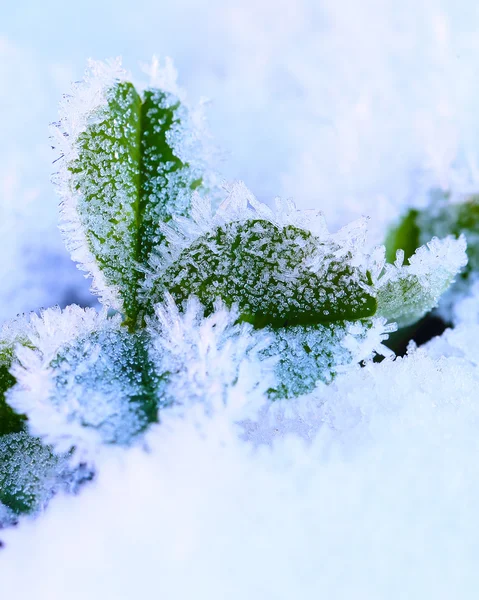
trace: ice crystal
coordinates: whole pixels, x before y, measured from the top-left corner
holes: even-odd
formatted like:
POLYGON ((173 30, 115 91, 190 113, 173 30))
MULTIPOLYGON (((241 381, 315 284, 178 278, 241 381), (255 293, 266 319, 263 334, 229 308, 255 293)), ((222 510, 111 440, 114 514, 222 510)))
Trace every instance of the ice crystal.
POLYGON ((10 371, 14 355, 14 348, 17 343, 27 343, 28 318, 19 318, 7 322, 3 325, 0 334, 0 436, 10 433, 15 433, 23 431, 25 416, 15 413, 5 399, 6 393, 15 384, 15 379, 10 371))
POLYGON ((75 87, 72 97, 66 97, 56 135, 57 143, 62 154, 62 168, 57 177, 63 202, 62 211, 62 227, 67 245, 80 267, 93 275, 93 287, 106 304, 123 311, 134 324, 140 311, 137 294, 142 275, 141 266, 146 264, 152 247, 161 240, 160 223, 187 212, 190 193, 201 184, 200 160, 193 154, 188 112, 174 95, 161 89, 151 88, 137 92, 118 62, 112 64, 92 63, 83 82, 75 87))
POLYGON ((390 332, 395 330, 395 326, 385 326, 385 319, 374 319, 370 320, 334 323, 304 326, 300 325, 274 329, 269 327, 265 330, 271 337, 273 341, 264 352, 264 356, 278 356, 279 360, 276 369, 276 383, 268 392, 271 399, 291 398, 310 392, 319 382, 330 383, 338 372, 342 371, 347 365, 369 359, 378 354, 386 356, 391 353, 382 344, 390 332), (379 335, 373 342, 372 332, 379 335))
POLYGON ((57 455, 47 446, 43 445, 41 441, 25 432, 7 434, 0 437, 0 502, 16 515, 27 512, 37 512, 45 506, 54 494, 61 490, 74 491, 82 480, 91 476, 84 468, 72 469, 68 455, 57 455))
POLYGON ((29 429, 34 435, 40 435, 60 451, 67 451, 75 445, 77 461, 99 443, 128 443, 151 422, 156 421, 158 409, 157 398, 160 379, 149 359, 149 339, 147 333, 129 334, 120 324, 119 316, 110 318, 91 309, 84 310, 71 306, 64 311, 46 310, 41 317, 32 318, 32 333, 30 337, 34 348, 19 347, 17 351, 18 363, 13 365, 12 372, 18 382, 9 394, 9 402, 16 410, 27 414, 29 429))
POLYGON ((176 408, 176 414, 181 413, 193 405, 199 403, 202 411, 212 414, 217 408, 227 407, 229 411, 236 411, 244 417, 246 413, 257 409, 257 403, 263 401, 263 395, 274 382, 273 372, 277 357, 267 360, 259 356, 272 341, 264 332, 255 332, 249 323, 237 323, 238 311, 229 310, 223 305, 216 303, 214 312, 205 318, 204 308, 195 297, 190 297, 183 313, 179 310, 172 297, 167 295, 165 304, 155 306, 155 316, 148 320, 157 359, 157 370, 168 374, 164 390, 164 402, 176 408))
POLYGON ((466 295, 479 276, 479 197, 474 195, 466 196, 457 194, 453 197, 448 193, 438 190, 434 190, 430 192, 429 203, 422 209, 410 209, 389 232, 386 242, 388 257, 392 257, 398 249, 402 249, 406 259, 413 255, 416 247, 427 242, 434 237, 454 236, 456 238, 465 237, 467 244, 467 264, 462 265, 459 277, 450 291, 441 301, 440 313, 447 320, 454 319, 454 304, 462 296, 466 295))
POLYGON ((438 305, 441 295, 450 287, 456 276, 467 263, 466 241, 463 235, 456 240, 450 236, 441 240, 434 238, 425 245, 420 247, 409 259, 409 265, 403 265, 404 252, 399 249, 394 265, 385 264, 385 270, 378 281, 378 314, 398 323, 400 328, 414 323, 427 313, 438 305))

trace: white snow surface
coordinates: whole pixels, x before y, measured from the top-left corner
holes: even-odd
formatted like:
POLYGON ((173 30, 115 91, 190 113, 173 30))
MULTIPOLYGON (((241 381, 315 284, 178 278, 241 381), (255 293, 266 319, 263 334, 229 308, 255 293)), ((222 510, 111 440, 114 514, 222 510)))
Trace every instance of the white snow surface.
POLYGON ((477 570, 477 500, 479 492, 477 372, 459 358, 431 358, 422 350, 402 359, 375 364, 340 379, 317 398, 322 425, 308 443, 294 435, 279 436, 271 445, 254 450, 251 441, 240 440, 226 410, 197 419, 171 417, 147 434, 148 451, 136 448, 123 454, 104 454, 98 478, 76 498, 58 497, 41 519, 1 533, 7 548, 0 556, 3 593, 23 598, 35 590, 35 597, 44 599, 117 598, 219 599, 225 597, 275 599, 326 597, 331 598, 475 598, 479 581, 477 570))

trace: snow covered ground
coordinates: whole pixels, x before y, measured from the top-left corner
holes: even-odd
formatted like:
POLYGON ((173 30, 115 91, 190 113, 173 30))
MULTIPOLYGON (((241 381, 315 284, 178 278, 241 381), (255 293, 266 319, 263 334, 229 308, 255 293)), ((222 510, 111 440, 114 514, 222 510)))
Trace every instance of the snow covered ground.
MULTIPOLYGON (((479 547, 479 453, 477 388, 479 376, 479 312, 477 292, 454 307, 457 327, 402 359, 372 364, 339 377, 331 386, 322 385, 288 415, 270 414, 243 440, 226 409, 206 418, 195 409, 150 430, 142 447, 100 453, 98 477, 76 497, 58 496, 42 517, 1 533, 7 547, 0 554, 0 596, 7 598, 75 599, 79 598, 251 599, 329 598, 405 599, 477 598, 479 547)), ((227 180, 243 179, 260 200, 271 202, 275 196, 292 197, 301 208, 323 209, 332 231, 362 214, 370 217, 371 242, 383 242, 387 226, 407 206, 423 206, 430 186, 452 187, 455 192, 479 190, 479 76, 479 6, 474 2, 391 0, 233 0, 229 2, 85 0, 79 5, 53 0, 27 0, 0 6, 0 312, 0 320, 54 303, 92 303, 87 283, 71 262, 57 231, 58 199, 49 180, 56 157, 49 147, 48 123, 56 119, 58 102, 73 80, 81 79, 88 57, 101 58, 122 55, 125 65, 134 72, 153 55, 173 57, 181 84, 193 102, 209 97, 208 119, 213 138, 223 152, 217 166, 227 180)))

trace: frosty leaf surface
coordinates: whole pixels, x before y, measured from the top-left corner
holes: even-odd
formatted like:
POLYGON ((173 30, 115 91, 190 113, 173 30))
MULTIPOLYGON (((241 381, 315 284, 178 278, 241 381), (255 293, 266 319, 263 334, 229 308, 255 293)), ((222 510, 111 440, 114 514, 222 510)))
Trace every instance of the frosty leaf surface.
POLYGON ((450 202, 447 194, 437 193, 432 195, 430 205, 422 210, 410 209, 396 227, 391 229, 386 242, 388 261, 393 262, 397 249, 404 250, 405 259, 411 257, 419 246, 426 243, 434 237, 442 238, 451 235, 457 238, 462 234, 466 237, 468 262, 461 273, 461 279, 468 279, 471 274, 479 272, 479 196, 475 195, 471 196, 462 202, 454 203, 450 202))
POLYGON ((425 246, 421 246, 409 260, 409 265, 403 265, 403 251, 398 251, 395 265, 385 265, 385 271, 378 281, 378 309, 377 314, 397 323, 399 327, 405 327, 417 321, 432 309, 436 307, 442 294, 447 290, 467 261, 466 248, 466 242, 463 235, 457 240, 451 236, 441 240, 434 238, 425 246))
POLYGON ((6 392, 15 384, 15 378, 10 374, 9 369, 11 361, 11 356, 6 356, 5 353, 0 353, 0 437, 9 433, 19 432, 23 429, 25 418, 23 415, 18 415, 7 403, 5 399, 6 392))
POLYGON ((237 305, 241 320, 252 323, 256 328, 268 326, 277 327, 323 323, 369 317, 375 313, 376 301, 370 289, 368 275, 352 265, 350 253, 338 257, 339 246, 330 242, 324 242, 310 232, 293 225, 281 226, 263 219, 227 223, 201 236, 180 254, 176 261, 168 267, 152 292, 151 301, 158 300, 167 289, 180 306, 191 295, 197 296, 210 314, 213 310, 214 301, 219 298, 228 306, 237 305))
POLYGON ((25 432, 7 434, 0 437, 0 501, 16 515, 37 511, 45 507, 47 503, 55 493, 62 489, 66 491, 74 491, 80 482, 90 477, 84 469, 73 469, 69 466, 68 455, 56 455, 50 447, 43 445, 41 441, 25 432))
POLYGON ((370 357, 377 352, 383 354, 388 352, 381 347, 381 341, 387 337, 388 329, 381 329, 371 348, 366 343, 362 349, 361 344, 367 340, 368 332, 376 326, 372 320, 354 322, 345 322, 310 325, 297 325, 278 329, 266 328, 273 341, 269 347, 263 351, 264 356, 278 356, 279 360, 275 370, 277 384, 268 391, 269 397, 274 400, 297 397, 313 390, 319 381, 330 383, 340 368, 370 357))
POLYGON ((10 433, 16 433, 23 430, 26 416, 16 413, 6 401, 6 394, 15 383, 15 378, 10 372, 11 367, 14 355, 14 346, 18 343, 29 344, 27 333, 28 324, 26 319, 18 318, 4 324, 0 333, 0 436, 10 433))
POLYGON ((161 379, 154 367, 150 355, 150 341, 147 332, 131 333, 121 323, 120 315, 109 317, 107 311, 98 313, 94 310, 71 306, 63 310, 51 308, 32 320, 32 348, 20 347, 17 351, 17 358, 12 371, 18 383, 9 391, 8 401, 14 409, 27 415, 30 433, 40 437, 59 452, 67 452, 76 447, 75 459, 82 460, 82 452, 88 458, 90 452, 105 443, 127 444, 151 422, 157 420, 159 390, 161 379))
POLYGON ((106 329, 79 340, 62 350, 51 364, 53 380, 51 403, 59 411, 68 411, 68 417, 84 426, 98 430, 103 441, 107 443, 127 444, 136 435, 146 428, 149 423, 157 421, 158 408, 157 391, 159 379, 148 357, 148 338, 145 333, 131 334, 124 330, 106 329))
POLYGON ((70 150, 64 152, 66 165, 59 178, 64 199, 62 227, 68 247, 82 268, 94 276, 93 286, 104 302, 122 311, 130 324, 134 325, 141 309, 138 299, 138 290, 152 246, 161 241, 160 223, 187 212, 189 195, 201 184, 201 174, 186 160, 187 112, 173 94, 159 89, 148 89, 140 94, 121 71, 106 78, 105 88, 98 89, 93 86, 100 100, 83 115, 69 115, 59 122, 70 138, 70 150), (71 120, 76 118, 85 121, 80 131, 68 131, 71 120))

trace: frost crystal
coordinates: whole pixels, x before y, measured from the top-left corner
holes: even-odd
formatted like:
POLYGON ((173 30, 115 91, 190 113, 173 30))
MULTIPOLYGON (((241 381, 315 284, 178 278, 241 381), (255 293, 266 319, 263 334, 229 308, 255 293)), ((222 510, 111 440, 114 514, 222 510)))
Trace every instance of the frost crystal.
POLYGON ((29 430, 35 435, 40 435, 58 450, 65 452, 76 446, 75 459, 82 460, 84 452, 87 456, 100 442, 126 444, 149 423, 157 420, 157 390, 160 380, 149 360, 148 337, 146 333, 130 334, 120 326, 119 316, 110 318, 91 309, 83 310, 77 307, 68 307, 65 311, 55 310, 44 311, 41 318, 32 318, 32 333, 30 337, 33 348, 19 347, 17 351, 18 363, 11 369, 18 382, 9 394, 8 401, 15 409, 28 415, 29 430))
POLYGON ((74 492, 82 481, 89 478, 90 474, 84 468, 72 469, 68 455, 55 455, 51 448, 43 445, 39 439, 32 437, 25 432, 7 434, 0 437, 0 503, 7 507, 16 515, 27 512, 36 512, 44 508, 53 495, 61 490, 74 492))
POLYGON ((467 264, 466 241, 463 235, 456 240, 451 236, 441 240, 434 238, 424 246, 417 249, 414 255, 409 258, 409 265, 403 265, 404 252, 399 250, 396 261, 394 265, 385 264, 385 270, 378 280, 377 286, 378 292, 378 314, 398 323, 399 327, 407 326, 417 321, 428 312, 437 306, 441 296, 449 287, 458 273, 467 264))
POLYGON ((441 299, 438 313, 447 321, 455 320, 455 303, 462 297, 468 294, 479 276, 479 196, 454 195, 438 190, 431 190, 428 205, 422 209, 410 209, 389 233, 386 242, 389 260, 398 249, 404 250, 405 258, 409 258, 420 244, 425 244, 434 237, 444 238, 451 235, 457 238, 464 237, 467 243, 467 264, 462 264, 459 276, 452 287, 441 299))
POLYGON ((6 394, 10 388, 14 385, 15 379, 10 372, 10 370, 14 355, 14 348, 17 343, 28 344, 29 320, 25 317, 21 317, 5 323, 0 332, 0 440, 2 435, 23 431, 25 416, 15 413, 5 399, 6 394))
POLYGON ((168 374, 165 390, 165 403, 174 405, 176 414, 184 412, 185 408, 199 403, 201 411, 211 414, 216 410, 226 408, 231 413, 236 412, 244 417, 248 411, 255 411, 264 398, 264 394, 274 381, 273 370, 277 359, 263 360, 259 355, 272 342, 264 332, 254 332, 251 325, 236 323, 238 314, 217 303, 211 316, 204 317, 204 308, 195 297, 189 297, 184 314, 179 311, 172 297, 168 295, 165 304, 155 306, 155 317, 148 320, 158 361, 157 370, 168 374))
POLYGON ((202 183, 202 161, 197 158, 198 142, 189 123, 188 111, 170 92, 150 87, 140 94, 128 80, 118 61, 112 64, 92 63, 83 83, 74 88, 72 97, 66 97, 55 137, 62 155, 62 166, 57 178, 62 198, 62 230, 73 258, 94 277, 93 287, 105 304, 123 311, 131 323, 135 322, 140 311, 137 295, 139 284, 152 247, 161 241, 160 223, 187 212, 190 193, 202 183))

